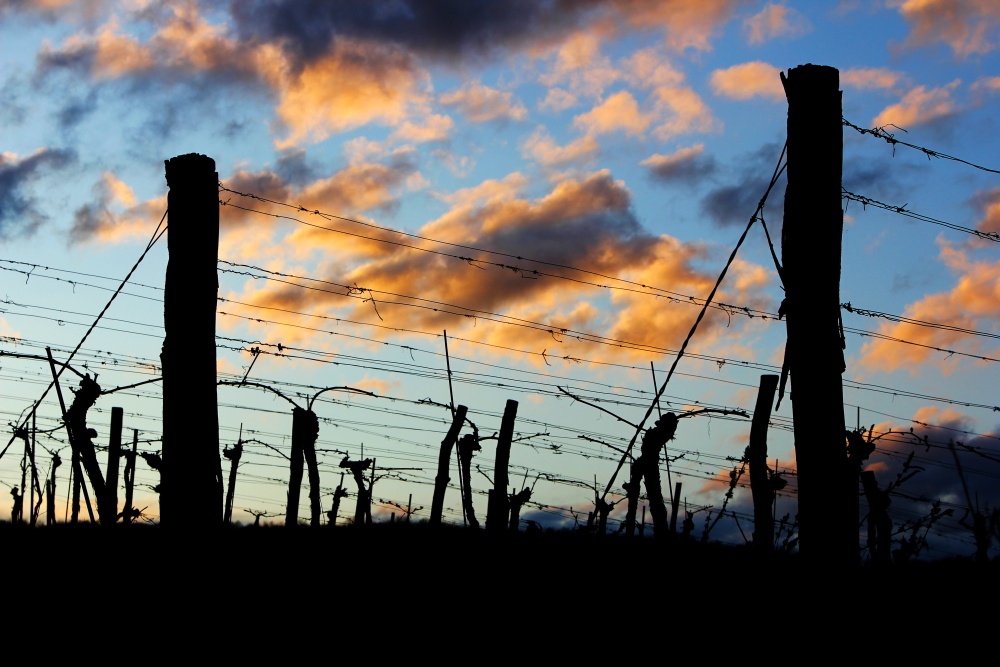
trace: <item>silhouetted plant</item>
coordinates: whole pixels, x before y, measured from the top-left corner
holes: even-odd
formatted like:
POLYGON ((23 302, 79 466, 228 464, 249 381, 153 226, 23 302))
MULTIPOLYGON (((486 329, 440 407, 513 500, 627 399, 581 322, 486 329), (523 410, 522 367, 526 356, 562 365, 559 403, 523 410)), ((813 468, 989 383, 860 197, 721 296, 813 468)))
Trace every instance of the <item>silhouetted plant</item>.
POLYGON ((896 563, 903 563, 917 559, 922 551, 927 547, 927 536, 932 526, 943 518, 953 516, 954 509, 941 510, 941 500, 934 500, 929 514, 915 520, 909 524, 905 522, 901 525, 897 534, 903 534, 899 541, 900 546, 892 553, 896 563), (902 533, 909 533, 908 536, 902 533))

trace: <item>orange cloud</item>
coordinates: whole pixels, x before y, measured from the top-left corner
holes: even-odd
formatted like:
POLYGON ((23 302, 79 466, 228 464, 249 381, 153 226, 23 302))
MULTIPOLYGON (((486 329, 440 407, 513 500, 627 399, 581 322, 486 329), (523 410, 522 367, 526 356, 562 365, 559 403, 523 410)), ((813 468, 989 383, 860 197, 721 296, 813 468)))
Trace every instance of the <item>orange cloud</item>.
MULTIPOLYGON (((957 282, 951 291, 927 296, 908 306, 901 315, 905 318, 927 322, 946 322, 952 327, 969 330, 981 329, 983 320, 994 322, 1000 321, 1000 295, 996 288, 1000 281, 1000 263, 985 261, 975 262, 965 253, 940 240, 941 258, 957 275, 957 282)), ((943 359, 945 353, 931 348, 954 349, 974 354, 980 353, 981 343, 973 337, 956 331, 905 323, 885 323, 879 326, 878 333, 920 345, 924 347, 886 340, 873 340, 862 345, 857 365, 864 373, 880 370, 892 371, 907 368, 914 376, 918 373, 922 364, 938 359, 943 370, 947 372, 955 368, 962 360, 958 357, 943 359)))
POLYGON ((786 98, 780 79, 780 70, 772 65, 758 61, 738 65, 722 70, 716 70, 711 74, 710 85, 714 92, 718 95, 740 100, 745 100, 757 97, 762 97, 776 101, 782 101, 786 98))
POLYGON ((719 126, 708 107, 700 97, 691 88, 672 88, 662 87, 654 91, 656 102, 655 107, 658 117, 665 119, 654 128, 653 133, 658 139, 667 140, 676 136, 693 132, 710 132, 719 126))
MULTIPOLYGON (((401 126, 413 112, 425 115, 430 93, 429 76, 417 66, 410 54, 389 44, 339 37, 327 53, 299 67, 277 44, 249 40, 243 42, 226 35, 226 26, 211 24, 198 14, 198 4, 185 2, 170 5, 170 16, 145 43, 121 33, 115 19, 107 23, 93 36, 72 35, 57 48, 44 44, 38 57, 42 67, 73 65, 87 67, 90 75, 101 80, 130 76, 153 80, 157 75, 171 81, 175 72, 191 73, 210 72, 255 84, 263 84, 276 95, 277 131, 285 131, 285 136, 275 141, 280 150, 300 143, 322 141, 334 133, 355 128, 373 122, 401 126)), ((416 134, 416 127, 407 127, 401 131, 416 134)))
POLYGON ((547 91, 546 97, 538 104, 540 109, 558 112, 572 107, 578 104, 578 100, 576 96, 560 88, 552 88, 547 91))
POLYGON ((580 163, 593 157, 599 150, 599 145, 592 135, 586 135, 564 146, 560 146, 540 127, 522 143, 521 149, 525 157, 529 157, 546 167, 563 167, 571 164, 580 163))
POLYGON ((806 18, 794 9, 783 5, 769 3, 758 13, 744 20, 744 28, 747 33, 748 43, 752 45, 761 44, 777 37, 796 37, 811 31, 811 26, 806 18))
POLYGON ((629 91, 619 91, 608 98, 590 111, 574 117, 573 126, 584 130, 589 134, 604 134, 621 131, 634 135, 642 135, 653 120, 652 116, 641 112, 635 99, 629 91))
POLYGON ((956 57, 961 58, 989 53, 996 48, 996 36, 1000 28, 1000 4, 992 0, 891 0, 888 6, 896 8, 911 27, 911 31, 906 40, 908 46, 922 46, 942 42, 949 46, 956 57))
POLYGON ((649 167, 654 170, 671 170, 682 164, 686 163, 703 153, 704 149, 704 144, 697 144, 690 147, 681 148, 669 155, 655 154, 644 160, 639 164, 649 167))
POLYGON ((1000 188, 996 188, 982 193, 978 193, 974 199, 974 203, 983 211, 983 218, 977 223, 976 228, 981 231, 996 234, 1000 233, 1000 188))
POLYGON ((728 22, 738 6, 742 4, 742 0, 700 0, 696 2, 648 2, 644 0, 615 0, 614 4, 619 10, 627 22, 634 26, 645 28, 660 26, 665 30, 666 43, 671 49, 682 50, 690 48, 700 51, 711 51, 709 40, 721 26, 728 22))
POLYGON ((864 90, 875 89, 891 89, 901 83, 904 77, 901 73, 882 68, 852 68, 840 72, 840 81, 842 85, 864 90))
POLYGON ((551 87, 562 84, 566 86, 574 98, 582 96, 596 98, 601 96, 606 88, 623 76, 600 51, 600 37, 594 32, 579 31, 565 39, 557 51, 551 69, 539 77, 541 84, 551 87))
POLYGON ((393 139, 421 143, 441 141, 447 140, 454 126, 454 122, 449 116, 434 114, 424 119, 424 123, 419 125, 408 121, 404 122, 392 135, 393 139))
POLYGON ((481 84, 477 82, 472 82, 453 92, 441 95, 439 99, 442 104, 456 106, 462 114, 471 121, 479 123, 496 120, 523 120, 527 114, 527 110, 521 102, 514 99, 512 93, 500 91, 481 84))
POLYGON ((323 58, 309 63, 291 80, 283 81, 279 91, 280 101, 276 110, 279 118, 290 130, 288 136, 275 142, 278 148, 286 148, 306 141, 319 142, 334 134, 375 122, 394 125, 403 123, 413 108, 423 106, 428 98, 429 84, 427 75, 417 69, 410 56, 398 49, 385 45, 342 39, 337 40, 331 52, 323 58))
POLYGON ((925 86, 919 86, 909 91, 899 103, 888 106, 872 121, 875 127, 885 127, 891 125, 903 128, 911 127, 929 122, 950 115, 958 109, 951 97, 952 91, 959 85, 960 81, 956 80, 942 87, 927 90, 925 86))
POLYGON ((166 210, 166 196, 161 196, 136 205, 134 194, 130 187, 110 172, 105 172, 93 188, 94 200, 74 211, 74 221, 70 233, 71 241, 78 243, 94 242, 105 243, 118 243, 150 239, 157 225, 166 210))

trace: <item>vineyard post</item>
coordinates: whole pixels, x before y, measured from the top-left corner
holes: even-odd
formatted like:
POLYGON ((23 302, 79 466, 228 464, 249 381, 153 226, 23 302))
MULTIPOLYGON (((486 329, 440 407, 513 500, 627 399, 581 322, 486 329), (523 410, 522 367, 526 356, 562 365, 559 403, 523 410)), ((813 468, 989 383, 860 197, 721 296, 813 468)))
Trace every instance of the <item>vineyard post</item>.
POLYGON ((162 462, 160 500, 161 525, 194 528, 221 527, 223 514, 223 485, 219 444, 215 333, 218 288, 219 204, 218 190, 219 182, 214 160, 204 155, 191 153, 165 160, 165 175, 168 186, 169 227, 167 232, 168 258, 164 288, 164 336, 161 355, 162 371, 162 462))
POLYGON ((118 515, 118 497, 117 492, 119 472, 119 462, 121 451, 121 441, 123 422, 123 407, 112 407, 110 428, 108 444, 108 461, 105 488, 107 510, 111 523, 115 523, 118 515))
POLYGON ((750 432, 748 452, 750 481, 754 508, 754 521, 753 544, 755 552, 764 554, 773 552, 774 538, 774 520, 771 508, 774 495, 767 472, 767 433, 771 412, 771 408, 779 379, 778 375, 766 374, 760 376, 760 383, 750 432))
POLYGON ((292 527, 297 526, 300 494, 304 463, 304 455, 302 439, 296 436, 297 428, 301 409, 296 407, 293 411, 293 419, 291 445, 291 453, 289 459, 289 479, 287 491, 285 526, 292 527))
POLYGON ((486 530, 492 533, 499 534, 505 532, 508 528, 508 466, 518 402, 509 398, 506 403, 498 439, 493 480, 494 488, 489 491, 486 524, 486 530))
POLYGON ((843 336, 840 324, 840 287, 843 214, 841 207, 843 150, 842 95, 839 86, 839 71, 832 67, 807 64, 779 73, 788 101, 787 134, 787 180, 781 245, 785 299, 781 307, 787 326, 786 366, 792 383, 791 396, 795 452, 798 472, 800 551, 803 558, 838 565, 852 564, 857 558, 858 539, 857 516, 850 516, 852 496, 857 496, 857 479, 851 488, 846 454, 842 375, 845 369, 843 336))
POLYGON ((137 453, 138 439, 138 430, 133 428, 133 442, 131 452, 126 454, 126 464, 124 473, 125 489, 125 499, 122 514, 124 524, 131 524, 133 515, 132 506, 137 453))
POLYGON ((232 515, 238 467, 243 451, 241 434, 238 443, 233 448, 224 450, 223 455, 230 460, 231 464, 227 489, 224 514, 224 525, 231 525, 232 521, 232 515))
POLYGON ((669 531, 669 535, 673 538, 676 534, 677 516, 679 511, 679 507, 682 484, 680 481, 675 484, 673 496, 671 502, 671 514, 669 531))
POLYGON ((438 471, 436 476, 429 524, 433 526, 440 525, 443 511, 444 498, 450 478, 449 471, 451 451, 456 442, 467 413, 467 406, 458 405, 454 412, 452 423, 441 445, 439 453, 438 471))

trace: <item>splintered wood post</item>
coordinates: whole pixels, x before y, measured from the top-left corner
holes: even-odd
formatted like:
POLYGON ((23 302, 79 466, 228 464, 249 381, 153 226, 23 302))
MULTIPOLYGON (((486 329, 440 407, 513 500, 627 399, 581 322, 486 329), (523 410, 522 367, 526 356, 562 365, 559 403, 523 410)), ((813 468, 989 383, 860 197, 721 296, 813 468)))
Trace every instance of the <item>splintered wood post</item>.
POLYGON ((508 504, 507 491, 509 483, 508 472, 509 459, 518 404, 516 400, 508 399, 506 403, 498 439, 493 480, 494 488, 489 491, 486 525, 486 530, 498 534, 507 530, 508 526, 508 504))
POLYGON ((56 471, 58 467, 63 462, 57 453, 53 453, 52 457, 50 477, 46 482, 46 496, 47 502, 46 506, 47 510, 46 515, 46 525, 54 525, 56 522, 56 471))
POLYGON ((243 450, 241 437, 235 446, 223 450, 223 454, 231 463, 225 504, 224 519, 225 525, 231 525, 236 482, 239 463, 243 450))
POLYGON ((627 537, 634 537, 636 526, 636 515, 638 508, 638 503, 640 492, 640 484, 642 477, 642 465, 640 461, 636 460, 632 464, 630 468, 630 479, 622 484, 626 492, 627 505, 625 523, 625 533, 627 537))
POLYGON ((643 436, 638 463, 645 486, 648 503, 653 522, 653 537, 663 538, 670 534, 666 507, 663 499, 659 471, 659 459, 661 451, 665 451, 667 442, 673 438, 679 421, 674 412, 668 412, 659 417, 653 428, 648 429, 643 436))
POLYGON ((891 564, 892 526, 892 521, 888 514, 887 510, 889 503, 886 494, 879 490, 874 471, 869 470, 860 472, 860 478, 869 506, 868 531, 868 549, 874 563, 883 566, 891 564))
POLYGON ((285 526, 292 527, 297 526, 300 494, 304 463, 304 455, 301 437, 296 437, 296 427, 300 408, 294 408, 291 444, 290 467, 286 509, 285 526))
POLYGON ((851 516, 852 501, 857 498, 857 479, 852 480, 847 464, 842 378, 845 369, 844 346, 840 323, 840 286, 843 218, 841 206, 843 148, 842 99, 837 68, 806 64, 780 74, 788 102, 787 135, 787 177, 781 245, 785 296, 783 307, 787 330, 786 363, 790 378, 794 439, 798 476, 799 547, 802 558, 848 566, 856 561, 859 543, 856 514, 851 516))
POLYGON ((753 549, 759 553, 772 553, 774 545, 774 520, 772 512, 772 505, 774 494, 767 472, 767 431, 779 376, 769 374, 760 376, 760 383, 750 431, 748 456, 750 481, 754 507, 753 549))
POLYGON ((462 489, 463 498, 463 512, 467 521, 467 525, 473 529, 478 529, 479 525, 473 506, 471 484, 471 460, 475 452, 481 450, 476 433, 468 433, 459 440, 458 447, 461 469, 465 483, 462 489))
POLYGON ((438 469, 435 481, 429 525, 434 526, 440 525, 443 511, 444 500, 447 486, 450 481, 449 470, 452 449, 456 442, 467 413, 467 406, 459 405, 454 412, 452 423, 445 437, 441 443, 439 454, 438 469))
POLYGON ((306 463, 309 486, 310 512, 310 526, 319 526, 321 517, 320 479, 315 448, 315 443, 318 437, 319 429, 319 423, 317 415, 310 409, 295 408, 293 414, 293 450, 296 439, 300 444, 300 448, 306 463))
POLYGON ((138 437, 138 430, 133 428, 133 442, 131 452, 126 455, 126 465, 124 473, 125 480, 125 499, 122 514, 123 522, 127 524, 131 524, 133 515, 132 506, 137 453, 138 437))
POLYGON ((680 501, 682 484, 681 482, 676 482, 672 499, 671 514, 669 532, 670 537, 676 535, 677 516, 679 511, 679 505, 680 501))
POLYGON ((161 355, 163 420, 160 501, 161 526, 196 528, 221 526, 223 514, 223 486, 219 441, 215 335, 218 276, 219 215, 218 176, 213 159, 201 154, 184 154, 165 161, 165 174, 168 187, 169 230, 167 234, 168 260, 164 290, 164 337, 161 355))
POLYGON ((112 524, 117 520, 118 512, 118 489, 119 463, 121 451, 121 440, 123 421, 123 407, 112 407, 111 421, 108 444, 108 461, 105 488, 107 511, 112 524))

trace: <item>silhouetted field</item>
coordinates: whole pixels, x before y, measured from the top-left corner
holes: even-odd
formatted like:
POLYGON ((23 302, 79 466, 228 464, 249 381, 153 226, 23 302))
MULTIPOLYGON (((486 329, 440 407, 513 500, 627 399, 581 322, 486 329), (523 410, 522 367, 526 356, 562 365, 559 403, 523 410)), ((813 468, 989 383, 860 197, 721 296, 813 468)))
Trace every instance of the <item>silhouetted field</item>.
POLYGON ((836 601, 869 599, 875 611, 946 598, 959 605, 994 597, 1000 589, 1000 563, 975 564, 971 559, 918 562, 878 569, 864 564, 844 569, 780 553, 762 560, 745 547, 557 531, 495 535, 447 527, 434 529, 424 524, 388 524, 363 527, 233 527, 206 532, 167 529, 149 525, 102 527, 86 524, 29 528, 5 523, 0 526, 8 571, 29 569, 37 575, 7 581, 59 596, 68 583, 101 589, 121 602, 133 594, 143 598, 185 600, 192 595, 255 605, 280 599, 327 604, 405 600, 418 607, 429 600, 455 596, 482 603, 491 598, 512 609, 525 604, 572 605, 609 597, 618 605, 679 604, 723 611, 730 605, 772 601, 775 610, 814 609, 836 601))

